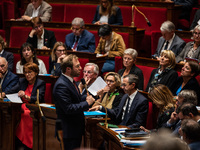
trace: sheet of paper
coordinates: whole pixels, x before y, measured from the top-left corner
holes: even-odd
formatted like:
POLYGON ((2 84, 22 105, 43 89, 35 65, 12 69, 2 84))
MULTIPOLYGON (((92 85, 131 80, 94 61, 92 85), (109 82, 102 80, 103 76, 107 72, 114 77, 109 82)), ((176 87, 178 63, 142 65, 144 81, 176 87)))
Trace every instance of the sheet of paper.
POLYGON ((53 105, 49 104, 43 103, 39 105, 42 107, 51 107, 53 105))
POLYGON ((88 89, 88 90, 92 95, 96 96, 97 95, 97 91, 99 91, 99 90, 104 88, 107 84, 105 82, 102 78, 102 77, 99 76, 88 89))
POLYGON ((23 103, 20 97, 18 97, 18 93, 13 93, 15 94, 8 94, 6 95, 9 100, 14 103, 23 103))

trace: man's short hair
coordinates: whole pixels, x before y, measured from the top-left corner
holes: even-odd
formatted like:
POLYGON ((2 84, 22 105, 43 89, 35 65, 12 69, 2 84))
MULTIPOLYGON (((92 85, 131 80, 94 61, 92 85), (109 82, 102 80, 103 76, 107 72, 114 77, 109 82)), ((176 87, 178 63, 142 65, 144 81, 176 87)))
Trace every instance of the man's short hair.
POLYGON ((77 59, 79 58, 75 55, 71 54, 67 56, 63 59, 63 60, 61 64, 61 69, 64 74, 66 72, 66 68, 68 67, 72 69, 73 69, 73 59, 77 59))
POLYGON ((194 104, 188 103, 183 103, 178 109, 177 111, 179 114, 181 111, 184 116, 190 116, 190 112, 191 113, 195 116, 197 116, 199 114, 198 111, 198 110, 194 104))
POLYGON ((33 29, 34 27, 34 26, 38 24, 42 24, 43 26, 43 23, 40 17, 35 17, 31 19, 31 25, 33 29))
POLYGON ((161 31, 166 31, 170 32, 175 31, 175 25, 170 21, 166 21, 164 22, 163 22, 160 28, 161 31))
POLYGON ((124 55, 131 55, 134 60, 135 60, 138 55, 138 53, 135 49, 129 48, 124 51, 124 55))
POLYGON ((197 95, 195 91, 191 90, 182 90, 178 95, 178 97, 183 98, 183 103, 191 103, 195 105, 196 107, 198 100, 197 99, 197 95))
POLYGON ((190 141, 191 143, 193 142, 200 141, 200 127, 199 123, 191 119, 184 119, 181 123, 181 129, 184 134, 185 132, 186 138, 186 139, 190 141))
POLYGON ((137 75, 133 74, 130 74, 126 75, 122 78, 128 78, 128 83, 130 84, 135 83, 135 89, 139 88, 138 87, 139 81, 139 77, 137 75))
POLYGON ((82 27, 85 25, 84 22, 84 20, 82 18, 78 17, 74 18, 72 21, 72 25, 76 25, 82 27))
POLYGON ((87 63, 84 68, 84 70, 86 66, 94 66, 94 73, 98 75, 99 73, 99 68, 97 64, 93 63, 87 63))

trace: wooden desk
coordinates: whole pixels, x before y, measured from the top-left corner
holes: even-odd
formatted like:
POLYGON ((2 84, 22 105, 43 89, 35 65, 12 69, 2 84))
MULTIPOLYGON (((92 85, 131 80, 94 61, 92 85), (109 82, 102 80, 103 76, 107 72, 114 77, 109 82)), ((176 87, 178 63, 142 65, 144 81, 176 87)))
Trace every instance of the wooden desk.
POLYGON ((15 148, 15 137, 16 129, 20 121, 21 113, 21 104, 17 103, 5 102, 0 101, 0 149, 3 150, 14 150, 15 148))

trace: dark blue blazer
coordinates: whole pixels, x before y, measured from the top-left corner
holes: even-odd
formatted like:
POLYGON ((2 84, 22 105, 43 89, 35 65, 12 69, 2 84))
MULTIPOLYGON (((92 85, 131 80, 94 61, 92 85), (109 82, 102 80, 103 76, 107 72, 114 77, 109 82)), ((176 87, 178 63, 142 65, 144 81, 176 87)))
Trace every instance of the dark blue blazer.
MULTIPOLYGON (((109 16, 108 20, 108 24, 113 25, 123 25, 123 20, 120 8, 116 6, 115 5, 116 11, 116 15, 113 15, 109 16)), ((99 11, 100 5, 98 5, 96 9, 96 12, 92 22, 93 24, 98 21, 99 21, 101 16, 100 17, 99 11)))
MULTIPOLYGON (((145 90, 143 89, 144 83, 144 79, 142 70, 136 66, 135 67, 135 63, 131 68, 131 69, 129 73, 130 74, 134 74, 138 76, 139 77, 139 81, 138 88, 140 90, 145 90)), ((122 76, 126 68, 122 68, 124 69, 120 69, 118 72, 119 75, 122 76)))
POLYGON ((49 58, 49 73, 55 76, 60 76, 61 74, 61 68, 60 63, 57 63, 57 61, 52 61, 51 55, 49 58))
MULTIPOLYGON (((77 51, 88 52, 94 53, 95 49, 95 36, 93 34, 86 30, 83 30, 83 31, 79 40, 77 47, 77 51)), ((66 34, 65 41, 66 46, 72 48, 73 45, 75 40, 75 35, 72 33, 71 33, 67 35, 66 34)))
POLYGON ((10 71, 8 69, 8 71, 3 81, 2 86, 2 92, 7 92, 8 91, 16 85, 19 81, 19 77, 10 71))
POLYGON ((13 69, 13 65, 14 61, 13 63, 14 59, 13 53, 9 52, 4 50, 2 54, 1 53, 1 57, 3 57, 7 60, 8 64, 8 71, 9 69, 12 73, 13 69))
MULTIPOLYGON (((148 109, 148 101, 142 94, 138 92, 135 97, 132 103, 127 120, 128 121, 124 124, 121 124, 127 126, 131 128, 137 128, 135 127, 145 126, 146 124, 148 109)), ((123 108, 128 97, 128 94, 125 94, 122 98, 119 105, 115 108, 113 109, 107 109, 108 113, 108 115, 111 119, 115 121, 116 124, 120 124, 122 121, 121 117, 122 119, 123 108)), ((105 112, 105 110, 103 107, 102 110, 103 111, 105 112)))
MULTIPOLYGON (((46 83, 42 80, 37 78, 34 84, 33 89, 31 94, 31 98, 30 103, 35 103, 37 99, 37 89, 39 89, 39 99, 42 104, 44 102, 44 98, 46 86, 46 83)), ((27 89, 28 85, 28 80, 27 82, 26 78, 20 78, 18 84, 15 86, 10 90, 4 93, 8 94, 15 93, 16 93, 20 91, 21 90, 25 91, 27 89)))
POLYGON ((58 79, 56 83, 55 84, 53 91, 53 95, 55 103, 56 108, 57 118, 58 119, 62 121, 63 131, 63 138, 81 138, 84 133, 85 127, 84 113, 83 112, 84 110, 88 110, 89 106, 87 102, 85 101, 81 101, 81 96, 77 91, 73 83, 66 77, 62 74, 58 79))
MULTIPOLYGON (((47 48, 53 49, 55 42, 56 44, 56 39, 53 31, 51 31, 44 29, 44 46, 49 47, 47 48)), ((26 42, 32 44, 33 47, 36 48, 37 48, 37 35, 34 35, 33 38, 32 38, 28 36, 28 38, 26 42)))

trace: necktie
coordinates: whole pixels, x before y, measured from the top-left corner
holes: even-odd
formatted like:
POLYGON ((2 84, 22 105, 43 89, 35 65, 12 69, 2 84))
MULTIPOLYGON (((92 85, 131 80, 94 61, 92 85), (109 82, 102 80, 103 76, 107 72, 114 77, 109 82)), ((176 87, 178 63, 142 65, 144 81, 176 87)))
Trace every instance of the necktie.
POLYGON ((76 41, 73 47, 73 49, 77 49, 76 48, 78 44, 79 36, 77 36, 76 39, 76 41))
POLYGON ((126 125, 127 121, 127 117, 129 113, 128 110, 129 110, 130 98, 129 96, 127 99, 127 104, 125 110, 123 119, 121 123, 119 124, 124 125, 126 125))
POLYGON ((78 93, 80 94, 77 86, 74 80, 73 79, 73 83, 78 93))
POLYGON ((169 41, 166 41, 166 46, 165 44, 164 50, 167 50, 168 49, 169 41))

